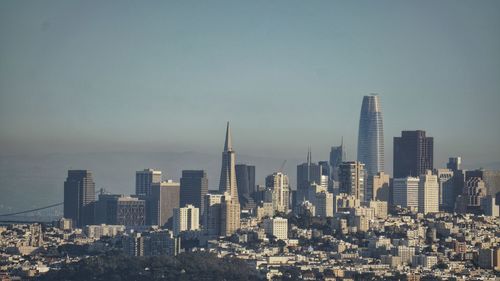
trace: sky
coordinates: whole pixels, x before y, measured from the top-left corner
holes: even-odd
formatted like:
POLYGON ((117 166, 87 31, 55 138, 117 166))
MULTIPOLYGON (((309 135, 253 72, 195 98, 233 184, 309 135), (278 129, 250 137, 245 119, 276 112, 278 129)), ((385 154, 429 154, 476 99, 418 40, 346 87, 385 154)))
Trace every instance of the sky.
POLYGON ((314 161, 327 159, 330 146, 339 144, 342 136, 348 148, 348 158, 355 158, 360 108, 363 95, 379 93, 384 117, 386 165, 392 171, 392 138, 404 130, 422 129, 435 138, 435 162, 441 166, 449 156, 461 155, 466 163, 486 165, 500 161, 500 1, 494 1, 148 1, 44 1, 0 0, 0 155, 82 152, 131 151, 192 151, 218 153, 222 151, 226 121, 231 121, 235 151, 248 155, 305 158, 308 146, 312 147, 314 161))

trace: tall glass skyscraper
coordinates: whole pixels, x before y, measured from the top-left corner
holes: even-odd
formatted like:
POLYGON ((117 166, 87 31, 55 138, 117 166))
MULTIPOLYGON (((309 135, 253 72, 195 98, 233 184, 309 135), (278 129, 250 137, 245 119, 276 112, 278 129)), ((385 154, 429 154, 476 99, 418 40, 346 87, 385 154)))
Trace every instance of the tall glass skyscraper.
POLYGON ((357 158, 360 162, 364 163, 367 175, 373 175, 384 170, 384 144, 383 123, 382 114, 379 96, 375 94, 370 94, 372 95, 364 96, 361 109, 359 126, 357 158))

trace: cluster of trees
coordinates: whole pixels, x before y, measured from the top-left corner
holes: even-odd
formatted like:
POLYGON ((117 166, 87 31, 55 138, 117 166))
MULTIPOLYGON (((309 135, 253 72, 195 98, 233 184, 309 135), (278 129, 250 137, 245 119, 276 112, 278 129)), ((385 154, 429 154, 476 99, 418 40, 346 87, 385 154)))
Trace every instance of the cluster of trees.
POLYGON ((201 252, 199 253, 183 253, 175 257, 164 256, 156 257, 132 257, 126 256, 118 252, 110 252, 105 255, 87 258, 77 263, 68 264, 59 270, 55 271, 50 271, 36 279, 41 281, 48 280, 65 280, 69 281, 86 280, 104 280, 108 281, 121 280, 209 280, 261 280, 262 278, 256 270, 241 260, 234 258, 219 258, 214 254, 201 252))

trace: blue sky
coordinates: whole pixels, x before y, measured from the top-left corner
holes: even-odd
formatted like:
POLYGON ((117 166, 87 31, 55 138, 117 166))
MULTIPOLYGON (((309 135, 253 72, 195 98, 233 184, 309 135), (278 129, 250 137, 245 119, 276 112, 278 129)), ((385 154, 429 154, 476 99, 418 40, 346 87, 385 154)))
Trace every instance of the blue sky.
POLYGON ((384 115, 386 150, 386 166, 392 168, 392 138, 405 129, 423 129, 435 137, 436 163, 441 164, 451 155, 462 155, 465 162, 485 164, 500 160, 500 1, 62 1, 33 1, 5 0, 0 3, 0 154, 30 153, 112 151, 206 151, 219 153, 222 149, 226 120, 232 121, 235 149, 243 154, 284 158, 305 156, 308 146, 312 146, 314 160, 326 159, 330 146, 338 143, 343 135, 348 146, 350 159, 355 157, 357 133, 362 96, 374 92, 380 94, 384 115))

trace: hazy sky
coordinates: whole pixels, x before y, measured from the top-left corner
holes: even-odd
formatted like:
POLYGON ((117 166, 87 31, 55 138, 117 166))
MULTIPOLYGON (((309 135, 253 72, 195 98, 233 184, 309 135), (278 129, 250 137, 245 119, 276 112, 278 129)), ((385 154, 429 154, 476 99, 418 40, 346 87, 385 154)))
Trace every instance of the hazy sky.
POLYGON ((387 166, 392 169, 392 138, 405 129, 423 129, 435 138, 436 163, 443 163, 449 155, 462 155, 469 163, 488 163, 500 160, 500 1, 160 1, 34 1, 2 0, 0 6, 0 154, 82 151, 206 151, 219 153, 222 149, 226 120, 232 121, 235 150, 241 154, 283 157, 305 156, 308 145, 312 146, 314 160, 326 159, 330 146, 338 143, 343 135, 349 148, 350 158, 354 158, 362 96, 373 92, 380 93, 384 116, 387 166))

